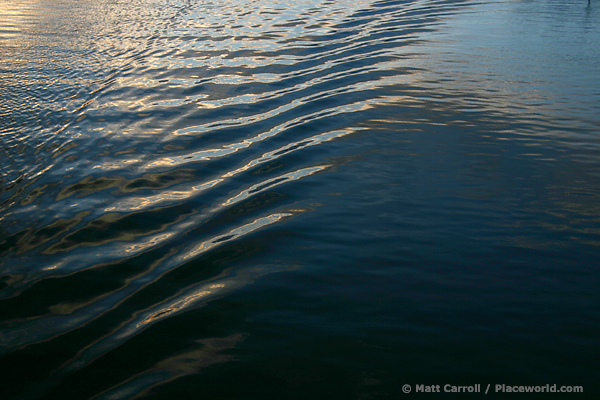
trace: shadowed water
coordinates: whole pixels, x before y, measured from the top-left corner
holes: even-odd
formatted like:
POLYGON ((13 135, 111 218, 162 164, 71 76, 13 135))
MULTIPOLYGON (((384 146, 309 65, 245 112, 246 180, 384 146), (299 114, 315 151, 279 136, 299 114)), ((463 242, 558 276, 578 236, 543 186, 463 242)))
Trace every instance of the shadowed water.
POLYGON ((417 385, 491 385, 489 398, 512 396, 494 392, 495 384, 583 386, 583 394, 529 394, 526 398, 598 398, 600 311, 600 3, 573 0, 501 1, 417 0, 395 1, 197 1, 175 0, 96 1, 0 0, 0 399, 393 399, 409 396, 429 398, 426 393, 414 393, 417 385))

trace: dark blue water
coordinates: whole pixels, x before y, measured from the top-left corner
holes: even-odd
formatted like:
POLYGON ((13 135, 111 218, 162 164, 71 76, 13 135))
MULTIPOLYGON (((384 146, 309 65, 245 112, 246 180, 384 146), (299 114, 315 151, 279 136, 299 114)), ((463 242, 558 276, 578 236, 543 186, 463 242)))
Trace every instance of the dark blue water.
POLYGON ((293 399, 524 398, 597 399, 600 391, 600 6, 596 0, 482 1, 436 0, 376 1, 232 1, 136 0, 132 1, 0 0, 0 399, 293 399), (582 386, 583 393, 550 394, 496 393, 496 384, 582 386), (491 385, 488 394, 443 394, 445 385, 491 385), (442 394, 415 393, 418 385, 440 385, 442 394))

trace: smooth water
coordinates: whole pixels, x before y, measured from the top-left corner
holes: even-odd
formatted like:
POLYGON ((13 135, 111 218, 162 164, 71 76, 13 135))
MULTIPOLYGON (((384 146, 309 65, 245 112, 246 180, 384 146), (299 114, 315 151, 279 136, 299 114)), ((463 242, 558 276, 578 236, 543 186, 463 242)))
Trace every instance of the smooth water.
POLYGON ((596 0, 476 1, 443 0, 357 1, 25 0, 0 0, 0 399, 350 399, 455 398, 450 394, 415 393, 415 385, 492 385, 488 398, 597 398, 600 386, 600 4, 596 0), (583 386, 581 394, 494 394, 495 384, 583 386), (401 392, 410 383, 412 394, 401 392))

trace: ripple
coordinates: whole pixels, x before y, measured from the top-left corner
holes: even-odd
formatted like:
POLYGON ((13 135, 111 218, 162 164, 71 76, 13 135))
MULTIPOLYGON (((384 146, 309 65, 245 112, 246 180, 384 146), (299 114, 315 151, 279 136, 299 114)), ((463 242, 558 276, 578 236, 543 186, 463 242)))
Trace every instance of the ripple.
MULTIPOLYGON (((0 5, 0 278, 0 342, 4 365, 17 365, 6 373, 8 398, 133 398, 158 394, 163 387, 184 381, 209 366, 232 363, 237 348, 248 364, 248 353, 300 355, 314 339, 327 343, 324 355, 351 337, 361 339, 350 348, 388 348, 390 354, 402 354, 397 340, 411 340, 407 331, 438 332, 425 322, 394 323, 416 304, 423 304, 417 319, 445 320, 426 307, 457 287, 480 295, 481 287, 464 282, 494 282, 500 268, 513 272, 516 264, 560 265, 569 278, 590 292, 578 273, 592 283, 597 275, 575 266, 565 253, 553 258, 552 248, 568 248, 587 257, 598 247, 599 105, 598 85, 590 80, 598 71, 598 20, 595 8, 553 1, 539 3, 436 0, 382 1, 279 1, 237 0, 232 2, 152 1, 6 1, 0 5), (357 317, 382 315, 379 326, 339 320, 351 308, 357 317), (431 279, 430 289, 410 287, 420 279, 431 279), (289 351, 284 342, 304 350, 289 351), (283 271, 281 281, 270 276, 283 271)), ((354 352, 355 360, 315 357, 327 371, 368 363, 354 352)), ((501 309, 499 288, 490 284, 480 298, 501 309)), ((347 398, 376 397, 377 393, 349 393, 347 398)), ((463 304, 450 302, 440 309, 463 304)))

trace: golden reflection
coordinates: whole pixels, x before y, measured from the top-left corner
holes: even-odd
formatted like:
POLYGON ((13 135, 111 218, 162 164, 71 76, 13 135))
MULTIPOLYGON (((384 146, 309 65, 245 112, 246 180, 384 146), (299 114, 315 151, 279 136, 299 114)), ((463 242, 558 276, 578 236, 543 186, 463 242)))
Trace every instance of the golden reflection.
POLYGON ((83 221, 83 218, 92 213, 89 211, 83 211, 68 219, 60 218, 36 230, 29 228, 12 236, 21 236, 17 243, 17 254, 23 254, 35 248, 43 245, 56 238, 63 236, 74 227, 83 221))
MULTIPOLYGON (((225 173, 221 177, 186 190, 181 189, 168 191, 152 196, 131 198, 121 201, 105 209, 108 212, 138 210, 155 206, 161 203, 188 199, 217 185, 225 180, 261 164, 272 161, 285 154, 308 147, 324 143, 353 133, 361 128, 331 131, 285 145, 275 150, 265 153, 258 158, 235 170, 225 173)), ((166 158, 152 162, 146 167, 156 167, 160 165, 178 165, 189 160, 195 161, 212 157, 217 157, 237 151, 242 148, 248 147, 253 143, 274 135, 284 128, 279 127, 238 143, 234 143, 219 151, 215 149, 198 152, 188 155, 166 158)), ((235 198, 228 200, 221 205, 225 206, 230 205, 245 198, 261 189, 283 183, 288 180, 298 179, 313 174, 330 166, 326 165, 293 172, 255 185, 241 193, 235 198)))
POLYGON ((187 190, 174 190, 164 191, 156 195, 143 197, 130 197, 124 200, 115 203, 111 206, 104 209, 107 212, 120 212, 135 211, 158 206, 158 205, 162 203, 188 199, 201 193, 223 181, 223 179, 216 179, 199 185, 193 186, 187 190))
MULTIPOLYGON (((162 233, 172 225, 176 225, 197 212, 191 205, 181 205, 161 208, 156 208, 151 211, 125 214, 117 213, 107 213, 91 221, 87 225, 63 238, 60 242, 53 245, 43 252, 49 254, 71 250, 82 246, 95 247, 118 241, 133 241, 140 237, 147 236, 158 232, 162 233), (175 214, 175 218, 156 220, 153 216, 171 212, 175 214)), ((161 239, 155 236, 155 244, 161 239)))
POLYGON ((52 314, 57 315, 66 315, 71 314, 75 312, 85 306, 90 304, 90 301, 83 302, 71 303, 66 303, 58 304, 51 306, 48 309, 52 314))
POLYGON ((314 174, 331 166, 332 165, 323 165, 325 166, 312 167, 303 169, 269 179, 258 184, 253 185, 232 198, 229 199, 222 204, 223 207, 229 206, 245 199, 256 193, 281 184, 291 180, 296 180, 314 174))
POLYGON ((100 191, 110 188, 121 186, 126 181, 120 177, 113 177, 109 178, 101 177, 94 179, 88 176, 80 181, 61 190, 57 196, 56 200, 59 201, 74 195, 76 194, 81 197, 100 191))
POLYGON ((36 188, 29 193, 26 198, 21 201, 20 205, 23 206, 28 205, 32 203, 41 195, 53 188, 57 187, 60 183, 46 183, 36 188))
POLYGON ((21 33, 23 20, 27 15, 29 10, 27 9, 26 5, 21 2, 15 2, 3 0, 0 4, 0 30, 2 33, 0 40, 9 38, 12 36, 16 36, 21 33))
POLYGON ((214 357, 223 350, 233 348, 244 339, 244 335, 237 333, 235 334, 221 338, 210 338, 197 341, 202 344, 202 348, 169 358, 156 364, 155 368, 167 370, 172 374, 179 376, 195 372, 200 368, 219 362, 225 361, 231 358, 227 356, 214 357))
POLYGON ((129 256, 136 254, 146 249, 148 249, 168 240, 173 237, 176 236, 177 232, 168 233, 156 235, 145 241, 139 240, 135 243, 122 249, 122 253, 128 253, 129 256))
POLYGON ((239 173, 250 169, 257 165, 273 160, 284 154, 300 149, 319 144, 354 133, 357 130, 340 130, 328 132, 305 139, 301 141, 294 142, 267 153, 263 154, 260 158, 253 160, 242 167, 236 170, 223 175, 223 177, 228 178, 238 174, 239 173))
MULTIPOLYGON (((359 90, 367 90, 398 83, 398 79, 383 78, 376 81, 369 81, 347 86, 336 91, 329 91, 326 96, 321 93, 313 94, 295 99, 290 102, 268 111, 237 118, 223 119, 203 125, 187 127, 174 131, 173 135, 177 136, 203 133, 219 129, 238 126, 244 126, 269 119, 303 105, 308 104, 317 99, 321 100, 325 98, 336 96, 342 93, 353 92, 359 90)), ((284 123, 279 125, 249 141, 251 143, 273 136, 301 123, 345 113, 364 110, 370 106, 371 100, 366 100, 348 104, 346 104, 307 114, 303 113, 300 117, 289 119, 284 123)), ((301 83, 292 88, 283 89, 265 94, 246 95, 216 100, 210 102, 204 101, 201 105, 212 108, 242 104, 254 104, 258 102, 275 98, 294 92, 303 90, 318 82, 301 83)))
POLYGON ((124 160, 117 162, 103 162, 92 167, 92 169, 104 170, 105 171, 118 170, 122 169, 131 168, 131 166, 141 162, 137 159, 130 159, 128 160, 124 160))
POLYGON ((205 290, 201 290, 187 296, 183 299, 176 302, 166 307, 161 309, 147 317, 144 321, 140 322, 137 326, 140 326, 156 320, 167 316, 184 308, 196 301, 213 293, 218 289, 226 287, 224 283, 220 283, 218 284, 214 284, 208 285, 205 290))
POLYGON ((203 242, 195 247, 187 251, 176 260, 178 264, 196 257, 201 254, 220 244, 236 239, 241 236, 252 232, 266 226, 293 215, 290 213, 277 213, 265 217, 259 218, 250 223, 232 230, 225 234, 216 237, 208 241, 203 242))
POLYGON ((216 364, 230 361, 234 357, 221 353, 226 350, 232 349, 245 339, 245 335, 236 333, 229 336, 201 339, 196 342, 200 347, 173 356, 160 361, 149 369, 133 376, 102 393, 103 398, 119 399, 124 398, 136 399, 146 397, 154 387, 165 384, 175 379, 196 373, 203 368, 216 364))
MULTIPOLYGON (((249 148, 252 144, 260 142, 276 135, 306 119, 306 117, 300 117, 262 133, 243 141, 229 144, 219 149, 212 149, 204 150, 176 157, 166 157, 162 159, 154 161, 146 165, 146 168, 152 168, 177 165, 178 166, 187 163, 201 161, 207 161, 232 154, 242 149, 249 148)), ((265 154, 260 159, 252 161, 244 167, 224 175, 225 178, 231 177, 258 164, 275 158, 274 156, 284 153, 286 149, 292 148, 296 149, 318 144, 337 138, 353 133, 353 130, 346 129, 328 132, 308 138, 298 142, 294 142, 265 154), (308 143, 300 147, 299 143, 308 143)))
MULTIPOLYGON (((131 334, 146 325, 167 317, 174 313, 181 311, 198 302, 212 298, 227 291, 247 285, 256 279, 268 273, 272 273, 283 269, 275 269, 258 266, 240 270, 235 275, 229 271, 225 271, 220 275, 212 279, 210 282, 198 284, 195 288, 175 297, 175 298, 160 305, 154 307, 140 316, 141 321, 137 322, 134 327, 130 327, 128 330, 131 334)), ((292 267, 285 267, 284 270, 292 267)))
MULTIPOLYGON (((118 346, 132 336, 136 334, 142 329, 151 324, 201 301, 206 302, 218 295, 234 289, 247 285, 265 274, 295 268, 295 266, 276 267, 270 266, 259 266, 242 269, 233 275, 231 271, 226 271, 214 278, 211 282, 199 284, 193 289, 175 298, 154 307, 141 315, 133 321, 117 328, 110 333, 81 350, 77 357, 63 366, 63 370, 71 370, 75 367, 79 368, 118 346)), ((255 223, 261 222, 259 218, 255 223)))

